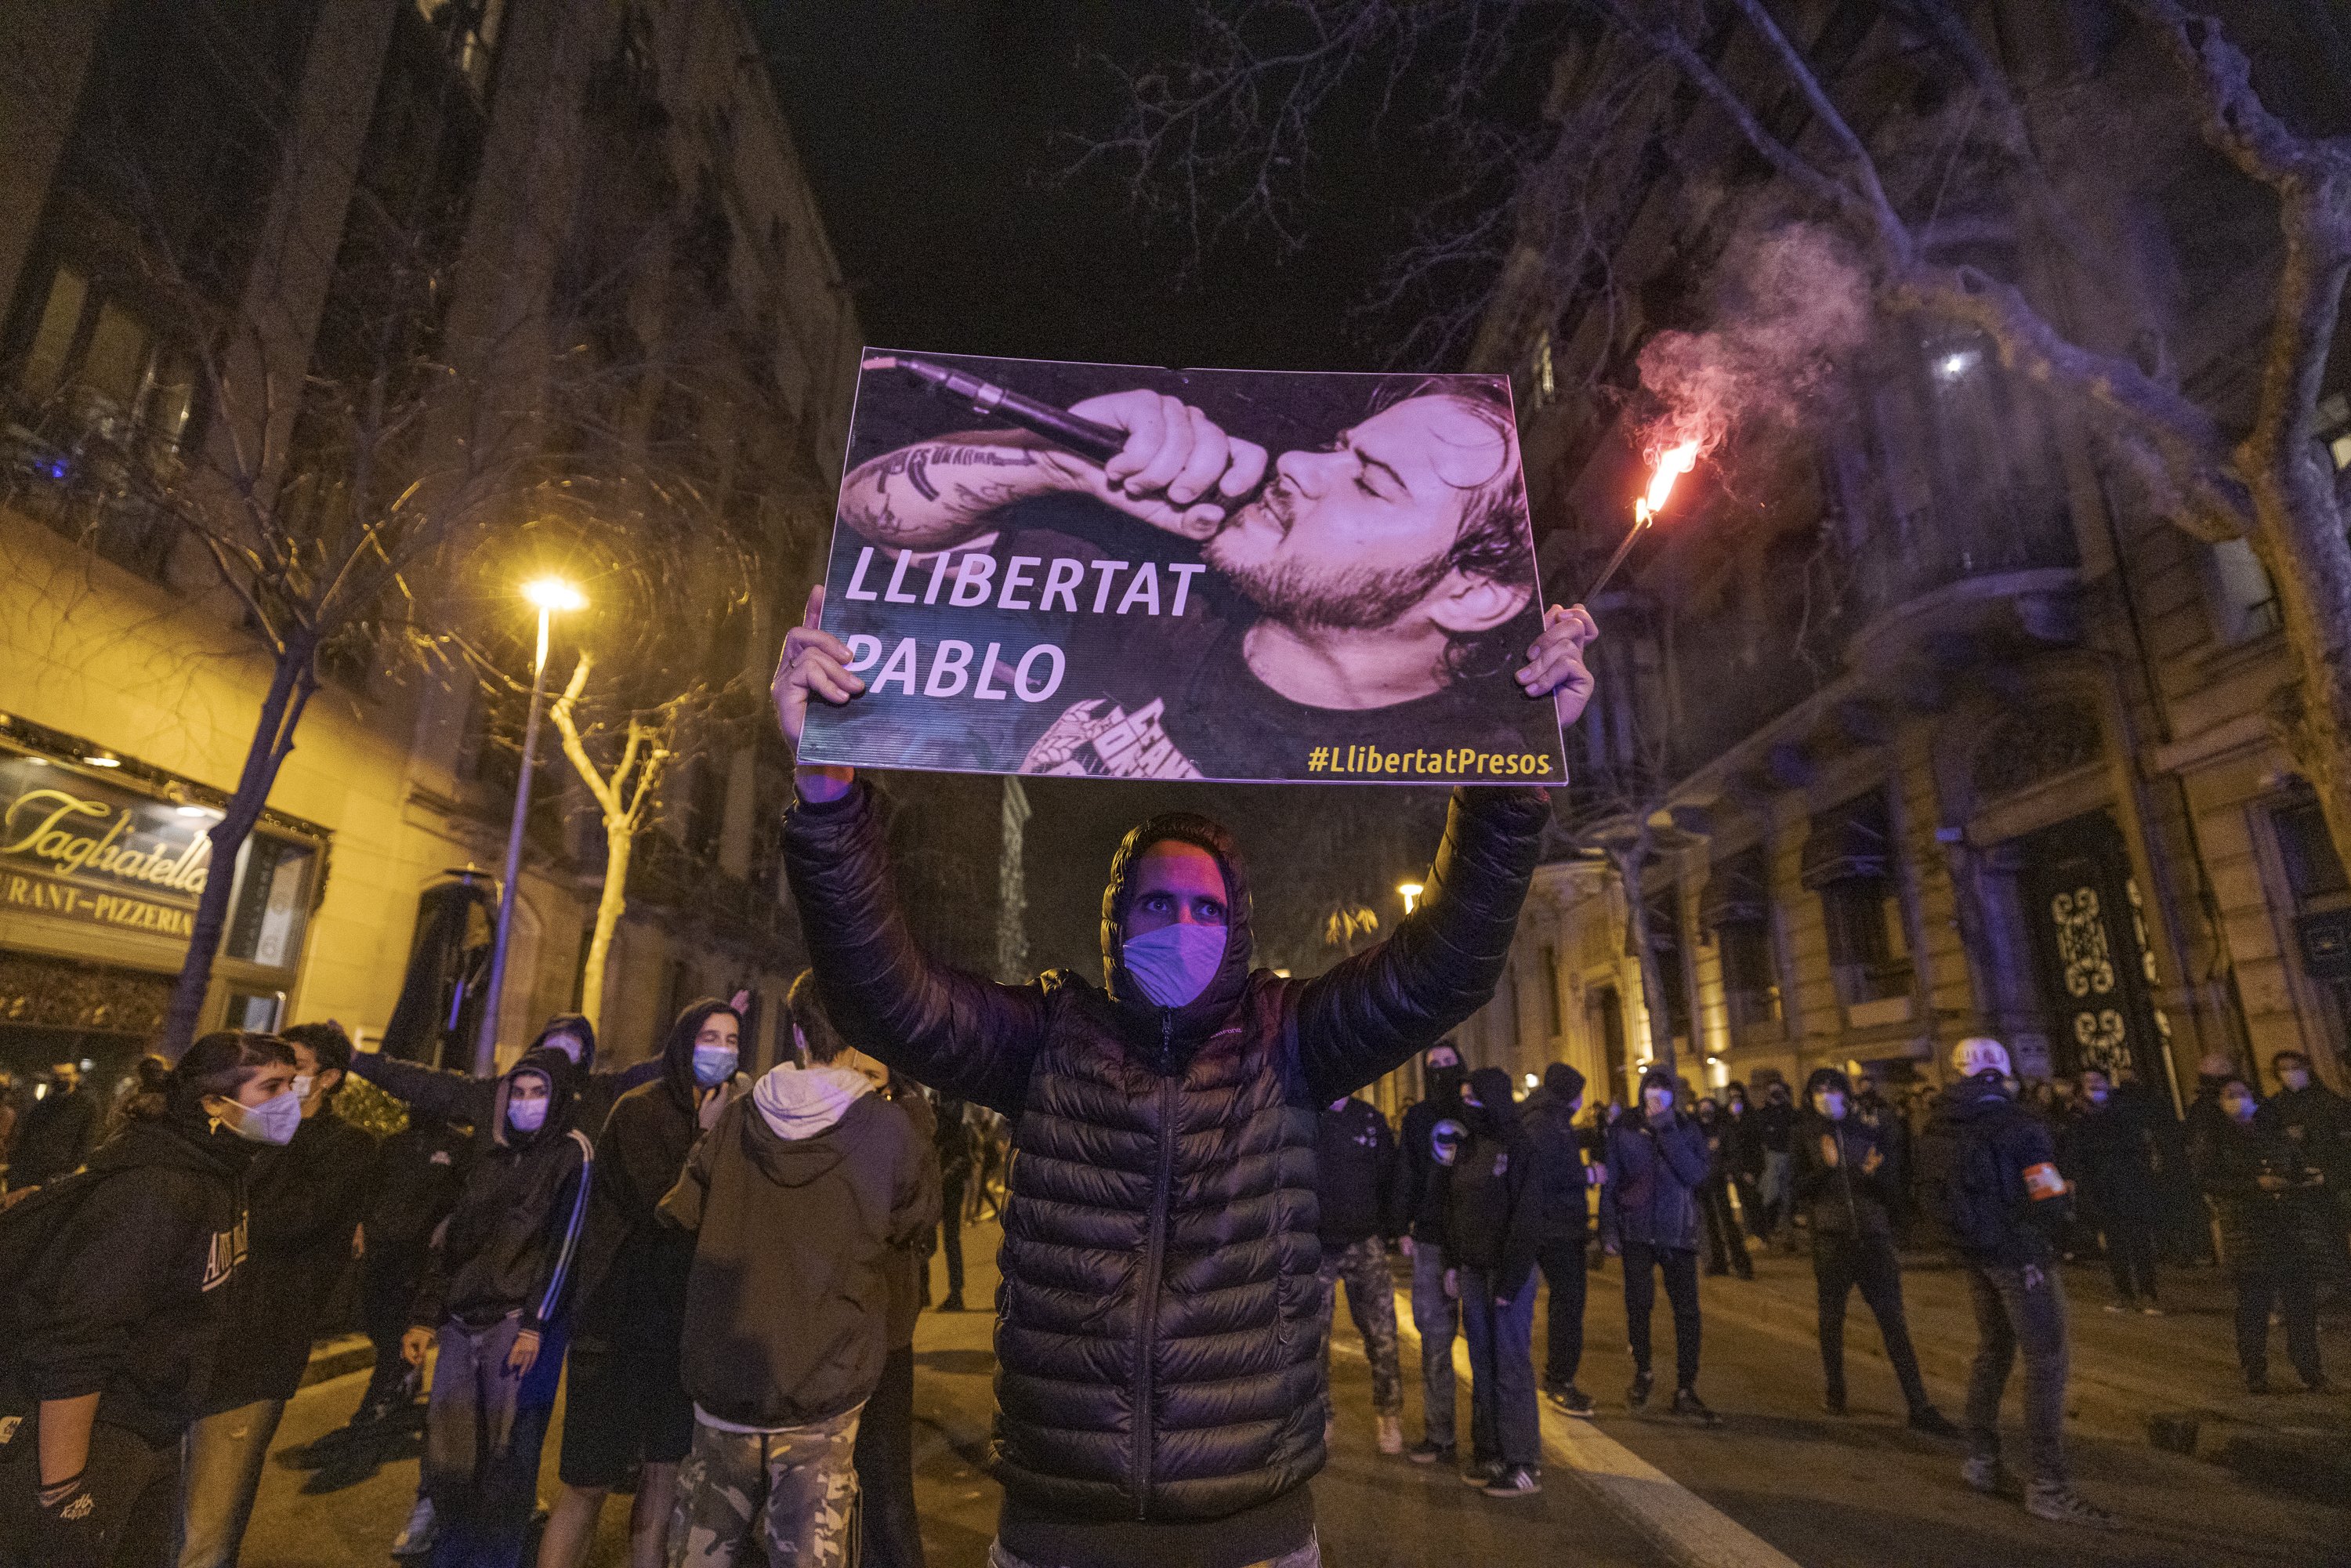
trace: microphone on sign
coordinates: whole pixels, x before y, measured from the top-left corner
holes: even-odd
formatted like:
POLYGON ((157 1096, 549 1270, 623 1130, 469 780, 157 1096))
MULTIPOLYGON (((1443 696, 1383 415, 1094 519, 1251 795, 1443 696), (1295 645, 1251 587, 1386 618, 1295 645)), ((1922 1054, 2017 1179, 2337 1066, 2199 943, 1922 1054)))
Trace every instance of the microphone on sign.
POLYGON ((900 370, 936 390, 968 402, 973 410, 1027 431, 1099 465, 1123 451, 1128 436, 1113 427, 1072 415, 1067 411, 966 372, 913 357, 883 354, 862 361, 862 370, 900 370))

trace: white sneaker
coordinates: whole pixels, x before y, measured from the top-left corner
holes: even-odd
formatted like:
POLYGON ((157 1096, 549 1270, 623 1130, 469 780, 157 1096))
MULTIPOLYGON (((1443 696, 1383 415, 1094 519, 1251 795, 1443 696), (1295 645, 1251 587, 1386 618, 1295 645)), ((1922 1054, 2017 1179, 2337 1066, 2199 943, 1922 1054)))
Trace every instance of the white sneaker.
POLYGON ((1376 1437, 1378 1451, 1384 1455, 1393 1456, 1402 1454, 1404 1448, 1400 1416, 1393 1415, 1381 1415, 1376 1417, 1376 1437))
POLYGON ((430 1498, 419 1496, 408 1521, 392 1544, 391 1554, 395 1557, 423 1556, 431 1552, 437 1533, 434 1508, 430 1498))

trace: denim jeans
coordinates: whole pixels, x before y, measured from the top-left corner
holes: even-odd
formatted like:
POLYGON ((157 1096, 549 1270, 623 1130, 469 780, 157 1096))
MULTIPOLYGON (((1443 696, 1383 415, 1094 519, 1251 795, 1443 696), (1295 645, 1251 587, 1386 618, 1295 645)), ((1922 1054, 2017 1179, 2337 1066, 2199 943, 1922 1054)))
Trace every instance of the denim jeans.
POLYGON ((531 1369, 518 1378, 507 1365, 521 1325, 519 1313, 478 1329, 450 1320, 438 1332, 423 1466, 423 1491, 434 1501, 438 1522, 432 1568, 512 1568, 518 1560, 533 1518, 541 1450, 551 1416, 567 1347, 562 1333, 548 1331, 531 1369))
POLYGON ((179 1531, 175 1557, 176 1568, 228 1568, 236 1563, 250 1519, 269 1445, 283 1416, 286 1400, 262 1400, 197 1419, 183 1439, 179 1531))
POLYGON ((1473 1370, 1472 1402, 1473 1458, 1515 1466, 1538 1466, 1541 1460, 1540 1417, 1531 1343, 1536 1285, 1531 1273, 1506 1305, 1497 1304, 1495 1277, 1484 1270, 1463 1268, 1458 1272, 1461 1311, 1473 1370))
POLYGON ((1587 1242, 1581 1239, 1542 1244, 1536 1252, 1540 1269, 1548 1288, 1546 1383, 1553 1386, 1573 1385, 1580 1366, 1583 1344, 1583 1325, 1588 1283, 1587 1242))
POLYGON ((1421 1340, 1421 1363, 1424 1391, 1424 1431, 1427 1442, 1448 1448, 1456 1444, 1456 1380, 1451 1350, 1461 1321, 1458 1303, 1444 1291, 1445 1264, 1441 1248, 1430 1242, 1416 1242, 1412 1290, 1412 1315, 1421 1340))
POLYGON ((2000 1453, 1999 1410, 2008 1376, 2021 1346, 2024 1363, 2024 1413, 2030 1479, 2040 1483, 2063 1486, 2069 1480, 2061 1435, 2069 1361, 2065 1305, 2059 1278, 2053 1269, 2036 1265, 1989 1265, 1970 1260, 1965 1267, 1980 1341, 1970 1380, 1965 1423, 1973 1457, 1996 1458, 2000 1453))
POLYGON ((1760 1197, 1763 1210, 1761 1235, 1768 1239, 1785 1239, 1792 1234, 1793 1213, 1793 1166, 1792 1154, 1766 1150, 1760 1188, 1760 1197))

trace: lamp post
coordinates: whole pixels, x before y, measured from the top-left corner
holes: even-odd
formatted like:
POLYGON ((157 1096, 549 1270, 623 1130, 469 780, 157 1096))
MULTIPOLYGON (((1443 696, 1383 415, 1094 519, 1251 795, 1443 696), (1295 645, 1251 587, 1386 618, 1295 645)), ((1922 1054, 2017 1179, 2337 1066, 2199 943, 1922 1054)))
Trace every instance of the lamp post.
POLYGON ((477 1076, 490 1076, 495 1071, 495 1056, 514 909, 518 900, 518 886, 537 738, 542 713, 545 674, 549 653, 550 616, 556 612, 582 610, 588 601, 578 587, 551 576, 532 580, 522 588, 522 596, 538 609, 538 632, 534 674, 515 800, 504 864, 487 988, 475 1044, 474 1071, 477 1076))

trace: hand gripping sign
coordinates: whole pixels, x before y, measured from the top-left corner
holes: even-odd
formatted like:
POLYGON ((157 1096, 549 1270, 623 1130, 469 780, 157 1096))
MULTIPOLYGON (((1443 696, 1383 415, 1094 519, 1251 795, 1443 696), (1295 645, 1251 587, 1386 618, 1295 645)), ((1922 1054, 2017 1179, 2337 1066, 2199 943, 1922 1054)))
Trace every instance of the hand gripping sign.
POLYGON ((1563 782, 1565 773, 1551 702, 1528 697, 1512 674, 1543 623, 1507 379, 1211 371, 869 352, 862 375, 825 585, 823 626, 844 642, 867 691, 855 704, 810 710, 800 759, 883 768, 1125 778, 1404 782, 1563 782))

